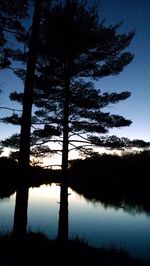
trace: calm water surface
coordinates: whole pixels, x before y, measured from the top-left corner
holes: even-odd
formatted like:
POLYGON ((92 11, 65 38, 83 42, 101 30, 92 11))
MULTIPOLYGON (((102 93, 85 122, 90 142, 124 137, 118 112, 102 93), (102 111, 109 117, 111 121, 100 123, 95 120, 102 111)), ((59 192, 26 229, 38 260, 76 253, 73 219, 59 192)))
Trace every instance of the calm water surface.
MULTIPOLYGON (((70 238, 77 236, 82 238, 90 244, 97 247, 102 247, 100 246, 108 247, 112 246, 125 249, 133 256, 139 257, 145 259, 150 259, 150 216, 148 216, 144 213, 138 214, 125 212, 122 208, 116 209, 112 207, 105 208, 101 203, 95 203, 90 202, 70 189, 69 190, 69 213, 69 232, 70 238)), ((28 211, 28 230, 39 231, 45 234, 52 239, 57 237, 59 210, 59 199, 60 187, 55 184, 50 185, 43 185, 38 188, 31 188, 29 192, 28 211)), ((0 233, 11 231, 13 226, 13 220, 15 201, 15 194, 10 197, 0 200, 0 233)))

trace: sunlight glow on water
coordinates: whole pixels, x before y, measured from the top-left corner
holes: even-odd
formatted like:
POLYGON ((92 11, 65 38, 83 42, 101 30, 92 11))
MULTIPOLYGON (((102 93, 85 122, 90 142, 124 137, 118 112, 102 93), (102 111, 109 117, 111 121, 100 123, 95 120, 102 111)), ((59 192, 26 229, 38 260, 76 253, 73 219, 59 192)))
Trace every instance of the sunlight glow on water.
MULTIPOLYGON (((112 207, 103 208, 105 207, 100 203, 93 204, 92 202, 87 201, 84 197, 79 195, 70 189, 68 189, 69 195, 69 232, 70 238, 77 236, 83 239, 93 246, 100 247, 108 247, 112 246, 125 249, 133 255, 138 257, 150 259, 150 217, 143 213, 141 214, 133 214, 125 212, 122 208, 116 209, 112 207)), ((51 185, 43 185, 38 188, 30 188, 29 192, 28 209, 28 230, 39 231, 45 234, 52 239, 57 238, 59 212, 60 190, 60 186, 53 184, 51 185)), ((13 226, 13 220, 15 201, 15 194, 10 197, 0 200, 0 233, 11 231, 13 226)))
POLYGON ((39 190, 39 187, 35 188, 30 188, 29 193, 29 199, 32 199, 32 202, 35 201, 39 203, 39 202, 44 201, 47 199, 47 200, 51 198, 52 199, 56 199, 59 195, 60 191, 60 187, 58 185, 54 184, 50 185, 42 185, 39 190))

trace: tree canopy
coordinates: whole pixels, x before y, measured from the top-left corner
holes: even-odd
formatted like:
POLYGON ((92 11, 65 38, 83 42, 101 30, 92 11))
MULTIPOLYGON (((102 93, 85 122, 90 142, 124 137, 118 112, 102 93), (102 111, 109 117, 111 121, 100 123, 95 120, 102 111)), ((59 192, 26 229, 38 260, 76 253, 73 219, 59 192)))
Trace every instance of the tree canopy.
MULTIPOLYGON (((117 114, 113 114, 102 110, 110 104, 115 104, 122 100, 126 99, 130 96, 130 92, 126 91, 118 93, 101 92, 99 88, 95 87, 95 80, 111 75, 117 75, 133 60, 133 54, 126 50, 135 35, 134 31, 126 33, 120 33, 121 24, 106 26, 102 20, 100 20, 97 8, 78 1, 65 1, 63 4, 54 2, 49 9, 43 9, 42 18, 40 26, 38 49, 38 54, 36 66, 36 73, 33 97, 33 103, 35 106, 35 114, 32 119, 32 124, 34 128, 31 135, 31 153, 44 155, 52 153, 56 150, 51 150, 50 146, 45 146, 52 141, 62 143, 62 151, 66 163, 68 160, 68 155, 69 149, 76 149, 75 141, 77 144, 77 148, 82 151, 85 146, 88 147, 94 146, 114 148, 131 147, 132 145, 139 146, 140 142, 132 142, 126 138, 120 139, 115 136, 101 135, 108 133, 110 128, 117 127, 129 126, 131 121, 117 114)), ((17 147, 17 139, 19 143, 19 135, 14 135, 9 139, 3 140, 2 145, 17 147)), ((15 113, 11 117, 7 117, 0 120, 3 122, 17 124, 21 123, 21 117, 15 113)), ((23 96, 15 92, 10 95, 11 100, 22 102, 23 96)), ((24 70, 19 70, 18 75, 24 78, 24 70)))
POLYGON ((27 18, 28 14, 28 1, 25 0, 21 1, 18 0, 13 2, 9 1, 5 0, 7 1, 1 1, 0 4, 0 69, 7 68, 11 65, 12 58, 13 60, 17 53, 17 52, 12 49, 10 39, 14 38, 14 36, 17 41, 21 40, 23 35, 25 31, 25 29, 22 23, 21 23, 23 19, 27 18))

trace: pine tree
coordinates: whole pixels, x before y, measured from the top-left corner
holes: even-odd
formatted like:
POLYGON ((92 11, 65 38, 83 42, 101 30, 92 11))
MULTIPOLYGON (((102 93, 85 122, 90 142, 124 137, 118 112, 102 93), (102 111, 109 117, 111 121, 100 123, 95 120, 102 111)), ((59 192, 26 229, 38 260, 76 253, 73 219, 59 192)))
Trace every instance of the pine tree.
POLYGON ((17 0, 12 2, 13 1, 7 1, 2 0, 1 2, 0 0, 0 69, 8 68, 10 67, 16 51, 13 50, 10 43, 12 43, 8 40, 15 37, 16 40, 20 40, 24 34, 25 30, 24 27, 21 22, 23 19, 27 18, 28 14, 28 1, 26 0, 21 1, 17 0))
MULTIPOLYGON (((76 148, 82 151, 85 146, 89 147, 92 145, 116 148, 133 145, 133 143, 125 138, 120 139, 115 136, 107 137, 100 136, 109 132, 109 128, 127 126, 132 122, 119 115, 113 115, 107 112, 103 112, 102 109, 110 104, 115 104, 122 100, 126 99, 131 95, 128 91, 117 93, 103 93, 95 87, 94 81, 109 75, 117 75, 132 61, 133 57, 132 53, 125 51, 134 36, 134 31, 127 33, 118 33, 121 24, 106 26, 100 21, 96 7, 91 7, 77 1, 66 1, 62 4, 54 3, 50 8, 43 11, 42 23, 40 25, 40 35, 37 51, 36 77, 34 81, 33 95, 29 99, 29 104, 25 101, 30 108, 28 110, 28 116, 25 115, 25 120, 16 114, 11 117, 2 119, 3 122, 10 122, 14 124, 19 124, 22 120, 22 125, 27 122, 28 129, 21 142, 24 147, 24 139, 27 144, 25 148, 26 160, 20 148, 20 153, 25 164, 28 165, 30 148, 29 144, 33 146, 32 151, 36 153, 51 153, 50 147, 41 144, 51 143, 53 136, 58 137, 54 141, 59 141, 62 145, 62 178, 60 216, 58 238, 67 240, 68 236, 68 225, 67 221, 68 207, 68 156, 70 145, 72 149, 76 148), (32 101, 38 109, 31 121, 31 113, 32 101), (35 128, 30 136, 31 122, 35 128), (76 147, 75 142, 82 145, 76 147), (76 137, 80 137, 77 141, 76 137)), ((14 135, 10 139, 6 140, 1 144, 9 146, 15 143, 16 147, 20 140, 20 135, 14 135)), ((19 101, 23 103, 23 98, 21 94, 11 93, 11 99, 19 101)), ((24 78, 24 71, 18 71, 18 75, 24 78)), ((139 142, 135 141, 134 145, 139 145, 139 142)), ((33 84, 33 80, 30 85, 33 84)))
MULTIPOLYGON (((38 71, 43 74, 37 78, 37 85, 35 94, 39 94, 38 98, 41 103, 35 102, 38 108, 43 106, 44 112, 35 113, 40 116, 45 115, 51 123, 56 125, 55 121, 59 123, 63 135, 62 146, 62 170, 67 176, 68 158, 69 132, 75 135, 100 133, 106 133, 110 127, 115 127, 128 126, 132 122, 118 115, 112 115, 102 112, 101 108, 105 107, 110 103, 116 103, 121 100, 128 98, 130 94, 129 92, 118 93, 107 93, 101 94, 101 92, 95 89, 92 80, 99 79, 105 76, 116 75, 120 73, 126 65, 132 61, 133 57, 131 53, 122 51, 130 44, 135 32, 124 33, 122 34, 116 33, 121 24, 113 26, 106 27, 99 19, 97 11, 95 7, 89 7, 77 1, 66 1, 64 5, 55 5, 52 11, 46 16, 42 37, 41 39, 45 41, 41 45, 42 55, 39 60, 38 71), (52 102, 55 109, 51 111, 52 102), (51 112, 51 116, 47 115, 51 112)), ((88 142, 93 139, 88 136, 88 142)))
POLYGON ((28 192, 28 188, 26 184, 29 173, 28 173, 30 158, 30 142, 31 120, 32 113, 33 93, 34 81, 36 65, 37 57, 37 51, 36 47, 39 37, 39 29, 41 17, 42 1, 38 0, 39 1, 34 1, 34 10, 32 26, 31 35, 29 43, 29 47, 26 73, 24 90, 23 99, 23 110, 21 120, 21 127, 19 147, 19 164, 23 179, 20 184, 17 190, 15 211, 13 231, 14 235, 20 238, 26 233, 27 219, 28 192))
MULTIPOLYGON (((129 147, 134 143, 125 138, 121 139, 115 136, 100 136, 109 132, 109 128, 127 126, 131 125, 131 121, 126 119, 119 115, 113 115, 108 112, 102 112, 102 108, 106 107, 110 104, 116 104, 121 100, 125 100, 130 96, 130 92, 127 91, 119 93, 103 93, 95 87, 94 81, 106 76, 119 74, 123 69, 127 65, 132 61, 133 56, 130 52, 126 52, 126 49, 130 43, 134 35, 134 31, 127 33, 117 33, 121 24, 106 26, 100 20, 96 8, 87 6, 77 1, 67 1, 63 4, 54 4, 49 11, 46 8, 43 18, 40 31, 40 44, 38 47, 38 60, 37 62, 35 86, 33 98, 33 102, 38 110, 32 120, 34 127, 39 126, 39 128, 34 130, 31 136, 31 146, 33 146, 31 152, 44 154, 52 152, 48 146, 42 146, 42 143, 47 143, 53 141, 52 136, 60 137, 63 133, 63 138, 57 140, 63 144, 62 152, 63 151, 62 167, 66 170, 68 166, 68 145, 71 144, 74 150, 75 140, 73 136, 82 137, 78 142, 82 146, 77 148, 83 150, 83 145, 92 145, 116 148, 129 147)), ((4 118, 3 122, 11 122, 15 124, 20 122, 19 116, 15 114, 10 118, 4 118)), ((12 100, 16 100, 22 102, 22 95, 14 92, 10 97, 12 100)), ((10 139, 12 144, 20 139, 17 134, 10 139)), ((134 141, 135 146, 147 145, 141 142, 134 141)), ((10 146, 9 139, 2 143, 10 146)))
MULTIPOLYGON (((30 153, 30 137, 31 121, 32 99, 35 69, 37 56, 36 45, 38 40, 39 30, 41 11, 41 1, 34 1, 34 12, 32 25, 31 34, 29 42, 29 49, 27 59, 27 66, 25 80, 25 85, 23 97, 23 110, 21 120, 21 130, 19 144, 19 162, 20 172, 22 175, 22 180, 20 183, 16 193, 16 202, 14 220, 14 230, 13 228, 14 235, 21 237, 26 231, 27 217, 27 211, 28 191, 25 180, 28 176, 29 161, 30 153)), ((13 6, 7 1, 2 1, 2 7, 0 17, 2 21, 2 26, 1 33, 5 32, 11 32, 13 25, 17 32, 13 32, 18 42, 24 41, 24 34, 23 30, 24 28, 19 20, 17 20, 16 12, 20 13, 18 14, 20 19, 22 15, 26 18, 26 8, 24 11, 23 8, 31 1, 22 1, 21 5, 19 1, 13 2, 13 6)), ((15 50, 5 49, 2 51, 8 51, 12 59, 20 59, 24 60, 24 56, 20 50, 15 50)), ((10 63, 5 57, 1 59, 1 63, 3 63, 4 67, 9 67, 10 63)), ((2 38, 3 42, 2 45, 3 47, 5 42, 5 37, 3 33, 2 38)))

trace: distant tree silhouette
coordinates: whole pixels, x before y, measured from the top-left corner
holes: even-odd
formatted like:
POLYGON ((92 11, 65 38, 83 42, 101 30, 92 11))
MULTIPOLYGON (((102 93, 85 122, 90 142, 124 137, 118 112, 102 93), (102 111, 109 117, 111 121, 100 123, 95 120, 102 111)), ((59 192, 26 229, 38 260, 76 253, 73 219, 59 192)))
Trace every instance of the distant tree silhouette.
POLYGON ((84 160, 74 160, 70 168, 69 167, 70 182, 69 186, 74 190, 83 195, 88 199, 95 202, 100 201, 106 208, 110 204, 129 211, 129 209, 136 212, 145 212, 150 213, 149 185, 150 183, 149 177, 147 174, 149 170, 150 150, 145 151, 123 154, 122 156, 109 154, 100 154, 93 157, 87 158, 84 160))
POLYGON ((7 157, 1 156, 0 159, 1 179, 0 177, 0 198, 8 197, 13 194, 14 194, 17 186, 18 178, 18 163, 12 159, 7 157), (13 179, 12 176, 12 172, 13 174, 13 179))

